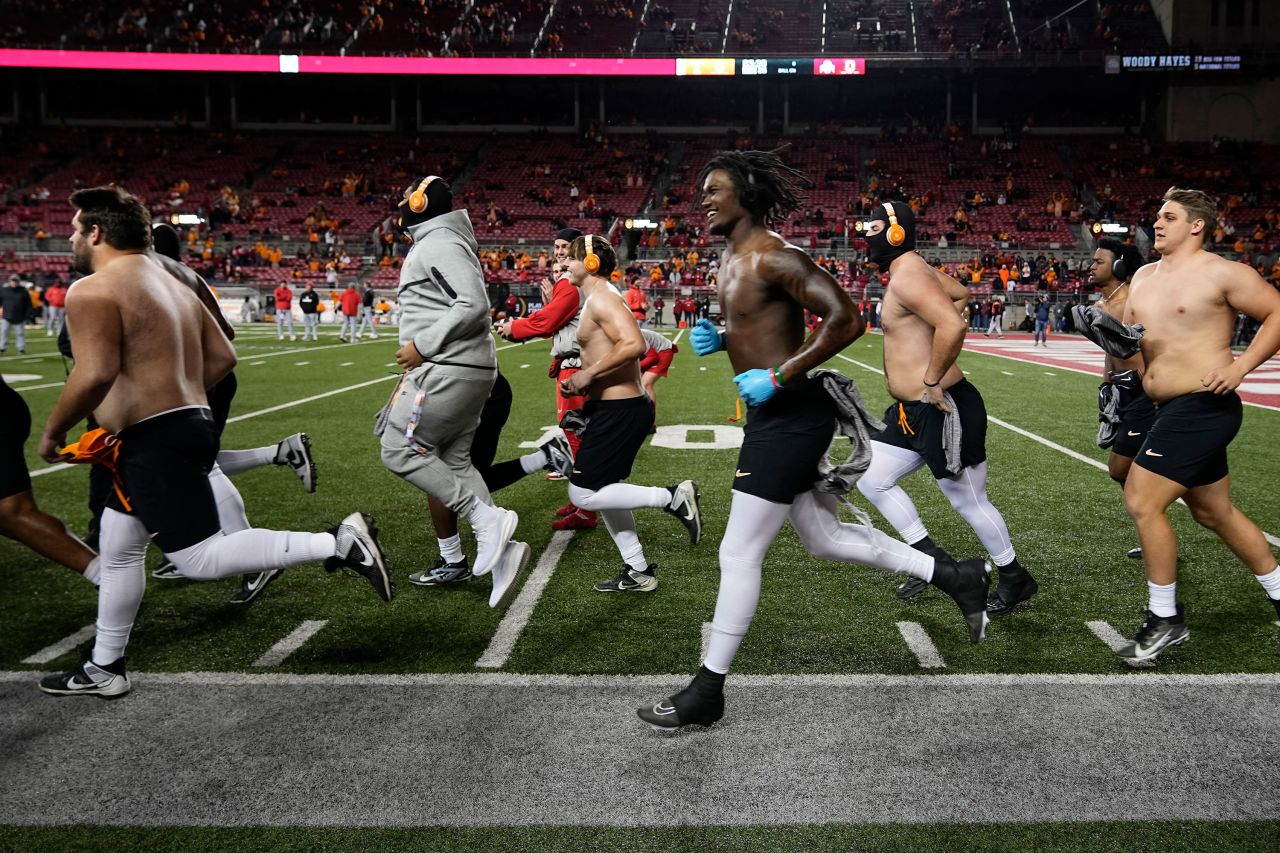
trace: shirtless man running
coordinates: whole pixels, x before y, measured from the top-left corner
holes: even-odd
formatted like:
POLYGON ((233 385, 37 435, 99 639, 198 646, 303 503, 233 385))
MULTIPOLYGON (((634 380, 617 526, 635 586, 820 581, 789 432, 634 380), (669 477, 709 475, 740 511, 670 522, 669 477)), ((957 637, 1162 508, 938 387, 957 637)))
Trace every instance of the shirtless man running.
POLYGON ((702 538, 698 487, 691 479, 668 487, 646 487, 620 482, 629 476, 635 459, 654 421, 654 405, 641 388, 639 361, 647 346, 632 311, 608 279, 618 263, 612 246, 602 237, 588 235, 572 240, 566 270, 569 282, 582 291, 581 312, 577 333, 583 367, 559 381, 563 397, 587 396, 583 412, 588 422, 575 457, 568 491, 570 501, 578 507, 600 514, 625 563, 618 577, 597 582, 593 588, 601 592, 651 592, 657 588, 656 566, 647 564, 631 510, 641 508, 660 508, 676 516, 687 528, 693 545, 702 538))
POLYGON ((1247 265, 1221 258, 1203 249, 1206 232, 1217 217, 1216 203, 1201 191, 1172 187, 1166 192, 1154 226, 1154 247, 1162 259, 1139 270, 1132 283, 1124 321, 1145 326, 1141 347, 1147 370, 1142 385, 1157 407, 1154 421, 1124 484, 1126 506, 1138 530, 1149 589, 1148 613, 1133 640, 1116 652, 1130 664, 1152 660, 1167 647, 1185 642, 1189 635, 1176 594, 1177 541, 1165 510, 1182 497, 1196 522, 1214 532, 1255 575, 1280 617, 1280 569, 1260 528, 1230 502, 1227 449, 1242 424, 1242 403, 1235 390, 1246 376, 1280 349, 1280 294, 1247 265), (1263 323, 1249 347, 1237 359, 1229 346, 1239 312, 1263 323))
POLYGON ((185 577, 211 579, 324 560, 327 568, 348 567, 366 577, 385 601, 395 592, 370 518, 354 512, 330 533, 302 533, 247 529, 224 535, 208 476, 218 450, 217 434, 206 392, 233 368, 237 359, 230 343, 197 296, 151 256, 151 217, 144 204, 121 188, 112 186, 76 191, 69 200, 76 209, 70 239, 75 270, 86 275, 67 294, 67 323, 76 344, 76 363, 39 439, 38 454, 48 462, 60 462, 68 431, 89 414, 120 442, 113 463, 117 483, 102 518, 99 603, 96 638, 91 658, 64 674, 43 678, 39 688, 48 694, 120 697, 130 690, 123 654, 145 587, 144 558, 150 534, 185 577))
POLYGON ((727 325, 722 334, 706 318, 698 322, 689 339, 700 357, 724 348, 735 372, 734 381, 749 407, 728 523, 719 551, 721 580, 706 659, 688 688, 637 712, 642 720, 663 729, 712 724, 724 715, 724 678, 754 615, 759 598, 764 557, 785 521, 789 519, 809 553, 819 558, 858 563, 918 577, 939 587, 957 602, 968 623, 970 642, 979 642, 985 633, 987 576, 982 560, 957 565, 945 556, 936 559, 865 525, 841 523, 835 496, 815 490, 819 464, 834 436, 836 409, 821 382, 806 375, 860 337, 865 328, 849 298, 831 276, 816 266, 806 253, 770 229, 800 207, 803 175, 784 164, 775 152, 727 151, 715 155, 701 172, 702 202, 710 232, 728 239, 716 285, 727 325), (805 310, 823 318, 814 333, 806 338, 805 310))
MULTIPOLYGON (((886 428, 872 439, 873 457, 870 468, 858 482, 859 491, 871 500, 904 540, 927 554, 944 553, 933 543, 913 502, 897 482, 926 465, 951 505, 972 528, 998 569, 999 581, 987 604, 990 616, 1006 615, 1037 592, 1037 582, 1018 562, 1005 521, 987 496, 986 409, 980 393, 967 379, 955 361, 964 343, 965 325, 958 310, 969 294, 956 280, 931 267, 915 251, 915 219, 906 204, 886 202, 877 207, 865 228, 872 261, 891 276, 881 311, 886 388, 896 401, 885 414, 886 428), (959 440, 948 447, 948 419, 960 429, 959 440)), ((899 587, 898 597, 905 600, 925 589, 925 583, 914 576, 899 587)))

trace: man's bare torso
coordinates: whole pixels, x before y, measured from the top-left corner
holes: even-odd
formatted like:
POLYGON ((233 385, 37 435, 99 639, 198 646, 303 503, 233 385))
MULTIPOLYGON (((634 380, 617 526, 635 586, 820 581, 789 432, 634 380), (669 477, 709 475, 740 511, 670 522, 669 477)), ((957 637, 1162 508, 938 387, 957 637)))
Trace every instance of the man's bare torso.
MULTIPOLYGON (((884 297, 881 310, 886 388, 895 399, 905 402, 919 401, 924 393, 923 375, 931 360, 934 336, 934 328, 910 310, 895 291, 892 279, 884 297)), ((967 300, 968 291, 952 278, 934 269, 918 257, 914 257, 906 268, 895 272, 894 277, 911 276, 918 280, 933 278, 954 304, 959 300, 967 300)), ((963 371, 954 363, 940 380, 941 387, 947 388, 964 379, 963 371)))
MULTIPOLYGON (((203 381, 204 369, 201 333, 204 309, 193 293, 146 256, 139 254, 119 259, 101 271, 74 284, 75 288, 85 288, 118 312, 120 366, 116 380, 94 414, 99 424, 114 433, 156 414, 182 407, 208 405, 203 381)), ((68 328, 74 341, 76 331, 73 322, 68 328)))
POLYGON ((726 321, 726 348, 735 373, 778 365, 790 357, 805 342, 804 308, 775 283, 765 279, 758 270, 762 257, 773 252, 799 251, 771 232, 763 233, 723 256, 717 284, 720 305, 726 321))
POLYGON ((1125 322, 1143 324, 1146 330, 1140 346, 1145 364, 1144 388, 1154 401, 1161 403, 1181 395, 1205 390, 1202 379, 1208 371, 1229 366, 1234 358, 1229 345, 1237 313, 1227 302, 1224 293, 1224 282, 1231 263, 1207 252, 1198 252, 1173 271, 1165 260, 1143 268, 1130 288, 1125 322))
MULTIPOLYGON (((609 284, 595 284, 583 289, 583 301, 578 329, 580 353, 584 368, 589 368, 604 359, 616 343, 599 324, 603 311, 613 313, 616 318, 634 323, 634 316, 620 293, 609 284)), ((641 395, 639 360, 631 360, 605 373, 596 375, 592 380, 588 395, 592 399, 612 400, 633 398, 641 395)))

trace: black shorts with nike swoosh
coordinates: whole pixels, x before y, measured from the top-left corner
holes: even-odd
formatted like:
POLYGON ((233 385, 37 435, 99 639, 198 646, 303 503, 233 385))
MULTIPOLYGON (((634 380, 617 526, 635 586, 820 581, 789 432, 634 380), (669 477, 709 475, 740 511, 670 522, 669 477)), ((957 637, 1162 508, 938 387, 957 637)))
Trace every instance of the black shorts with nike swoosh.
POLYGON ((1242 403, 1235 391, 1223 396, 1205 391, 1178 396, 1157 406, 1154 420, 1140 451, 1134 458, 1134 464, 1189 488, 1195 488, 1217 482, 1228 474, 1227 447, 1238 432, 1242 422, 1242 403))
MULTIPOLYGON (((872 436, 872 440, 914 452, 924 459, 935 479, 948 479, 956 475, 948 470, 944 437, 945 413, 929 402, 916 401, 892 403, 887 409, 884 418, 886 429, 872 436)), ((945 389, 955 403, 961 431, 960 464, 964 469, 987 461, 985 443, 988 419, 984 401, 978 389, 965 378, 945 389)))
POLYGON ((762 405, 749 408, 732 489, 776 503, 791 504, 796 496, 812 489, 818 478, 818 463, 828 449, 834 436, 836 415, 834 405, 820 381, 806 377, 793 380, 762 405))
POLYGON ((1154 403, 1140 387, 1123 400, 1119 414, 1120 419, 1111 451, 1117 455, 1132 458, 1136 456, 1146 438, 1156 414, 1154 403))
POLYGON ((581 434, 582 441, 574 459, 570 483, 581 488, 595 490, 623 481, 630 475, 634 461, 654 421, 654 408, 650 398, 643 396, 618 400, 588 400, 583 410, 588 422, 586 429, 581 434))

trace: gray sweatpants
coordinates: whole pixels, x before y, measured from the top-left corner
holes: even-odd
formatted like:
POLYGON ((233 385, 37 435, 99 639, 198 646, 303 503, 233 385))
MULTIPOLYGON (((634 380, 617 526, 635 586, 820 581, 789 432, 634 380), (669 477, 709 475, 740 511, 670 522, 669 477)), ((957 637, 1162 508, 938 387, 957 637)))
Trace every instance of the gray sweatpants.
POLYGON ((320 318, 318 313, 303 313, 304 327, 304 339, 318 340, 319 322, 320 318))
POLYGON ((411 372, 402 382, 391 407, 381 439, 381 457, 385 467, 465 517, 476 499, 492 505, 490 493, 471 460, 471 445, 483 409, 496 378, 496 371, 437 365, 428 363, 411 372))

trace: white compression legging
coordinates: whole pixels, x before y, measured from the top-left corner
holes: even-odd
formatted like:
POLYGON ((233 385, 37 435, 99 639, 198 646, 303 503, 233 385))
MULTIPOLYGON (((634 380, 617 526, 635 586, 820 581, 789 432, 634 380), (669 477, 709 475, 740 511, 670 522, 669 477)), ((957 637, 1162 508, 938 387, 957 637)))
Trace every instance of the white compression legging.
POLYGON ((836 497, 813 490, 798 496, 792 505, 780 504, 740 492, 734 492, 729 520, 719 553, 721 578, 705 666, 716 673, 727 673, 757 608, 764 558, 785 520, 790 519, 808 553, 818 558, 855 563, 932 580, 934 559, 870 527, 840 521, 836 497))
MULTIPOLYGON (((107 507, 103 513, 100 530, 101 568, 96 639, 92 657, 95 664, 110 664, 122 656, 145 589, 145 556, 149 534, 141 520, 107 507)), ((220 532, 199 543, 166 555, 183 576, 200 580, 209 580, 321 560, 334 555, 336 544, 333 535, 248 529, 226 534, 220 532)))
POLYGON ((271 445, 258 448, 235 450, 220 450, 217 455, 217 463, 227 475, 235 475, 255 468, 274 464, 278 449, 278 445, 271 445))
POLYGON ((644 571, 648 566, 638 535, 631 510, 641 508, 661 508, 669 505, 672 493, 664 487, 647 487, 623 483, 615 483, 594 491, 570 484, 568 491, 569 500, 579 508, 600 513, 608 531, 625 563, 633 570, 644 571))
MULTIPOLYGON (((928 532, 912 500, 897 483, 926 464, 924 458, 913 451, 873 440, 873 457, 870 467, 858 482, 858 488, 865 497, 873 503, 906 542, 913 543, 926 537, 928 532)), ((991 503, 986 492, 987 466, 986 461, 964 469, 954 477, 937 480, 939 488, 954 508, 974 531, 996 566, 1007 566, 1016 556, 1005 521, 999 511, 991 503)))

